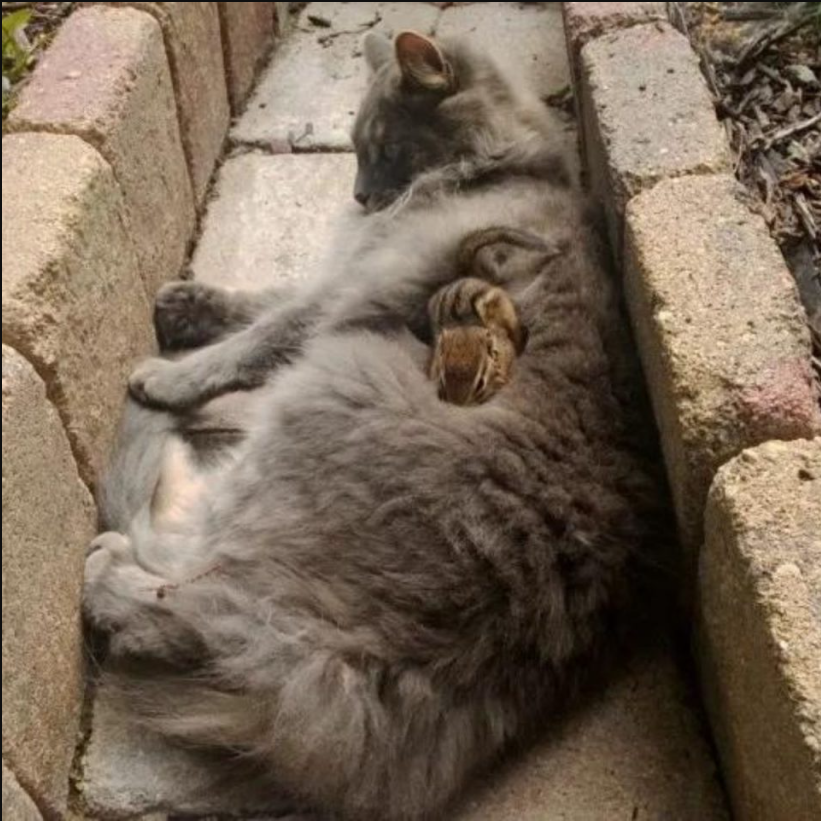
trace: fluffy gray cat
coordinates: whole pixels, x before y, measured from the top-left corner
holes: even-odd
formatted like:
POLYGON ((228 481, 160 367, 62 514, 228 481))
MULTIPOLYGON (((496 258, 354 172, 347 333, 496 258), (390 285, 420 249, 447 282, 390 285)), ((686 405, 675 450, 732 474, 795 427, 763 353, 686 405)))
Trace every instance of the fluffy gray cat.
POLYGON ((648 471, 641 441, 654 436, 633 395, 636 377, 596 231, 552 146, 552 129, 541 104, 507 82, 487 58, 458 43, 433 41, 406 31, 391 44, 371 36, 365 47, 373 77, 354 129, 359 168, 355 196, 370 212, 331 270, 292 294, 234 295, 182 282, 161 293, 156 318, 160 337, 169 348, 207 345, 176 361, 152 360, 137 369, 130 388, 140 402, 178 414, 131 407, 102 500, 109 532, 96 539, 86 565, 85 610, 90 624, 110 635, 111 664, 129 670, 118 679, 136 716, 176 742, 238 756, 247 778, 342 819, 414 820, 438 816, 476 770, 553 718, 565 698, 614 643, 643 557, 660 551, 658 478, 648 471), (535 232, 564 253, 535 263, 500 245, 490 269, 512 296, 530 337, 511 383, 485 405, 466 409, 441 402, 427 374, 426 305, 432 293, 456 276, 455 254, 464 235, 498 225, 535 232), (185 412, 227 391, 259 387, 243 440, 212 465, 197 464, 179 433, 185 412))

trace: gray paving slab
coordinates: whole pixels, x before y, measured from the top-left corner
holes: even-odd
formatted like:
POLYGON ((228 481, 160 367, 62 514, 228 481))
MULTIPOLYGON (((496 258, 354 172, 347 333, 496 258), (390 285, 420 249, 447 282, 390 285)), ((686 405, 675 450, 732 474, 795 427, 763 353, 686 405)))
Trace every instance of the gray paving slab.
POLYGON ((351 150, 350 133, 367 74, 359 51, 363 32, 373 29, 390 35, 406 28, 446 36, 465 36, 495 58, 498 62, 530 83, 543 96, 569 86, 569 79, 560 3, 490 3, 458 4, 441 11, 431 3, 311 3, 299 18, 296 31, 280 46, 248 104, 245 112, 230 133, 234 142, 283 149, 289 146, 297 150, 351 150), (330 25, 316 25, 310 19, 322 21, 330 25))
MULTIPOLYGON (((543 740, 521 757, 514 759, 489 779, 476 783, 450 817, 455 821, 631 821, 726 821, 727 815, 714 767, 687 689, 671 655, 665 649, 637 660, 603 695, 547 733, 543 740)), ((142 731, 137 733, 119 718, 103 692, 95 707, 91 737, 84 763, 84 795, 91 808, 105 817, 130 817, 148 812, 215 813, 238 811, 240 802, 212 784, 198 760, 142 731)), ((276 810, 259 805, 245 808, 256 817, 277 817, 276 810)))
POLYGON ((245 112, 231 132, 234 142, 262 145, 292 146, 300 150, 322 149, 351 150, 349 134, 366 79, 365 63, 360 54, 360 45, 364 32, 372 29, 390 34, 408 28, 431 34, 441 12, 431 3, 343 3, 321 2, 311 3, 299 18, 296 29, 279 48, 249 101, 245 112), (329 25, 317 25, 308 18, 323 21, 329 25))
POLYGON ((291 154, 273 155, 251 152, 229 159, 221 168, 215 188, 215 196, 207 211, 200 240, 191 263, 196 280, 209 284, 240 288, 257 289, 308 278, 321 266, 329 248, 337 220, 348 210, 358 211, 352 196, 355 162, 352 154, 291 154))

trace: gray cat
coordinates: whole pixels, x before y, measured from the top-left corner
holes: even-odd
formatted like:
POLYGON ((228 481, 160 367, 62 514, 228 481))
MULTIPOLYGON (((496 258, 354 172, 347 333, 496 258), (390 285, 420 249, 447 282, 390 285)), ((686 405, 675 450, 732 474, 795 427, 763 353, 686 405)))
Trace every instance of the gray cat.
POLYGON ((641 444, 649 432, 634 400, 632 365, 596 231, 551 144, 552 132, 542 105, 508 83, 483 54, 406 31, 391 44, 370 36, 365 50, 373 75, 354 132, 359 168, 355 196, 371 212, 332 271, 297 292, 241 297, 185 283, 166 288, 158 303, 157 326, 166 345, 183 348, 213 342, 177 361, 151 360, 135 373, 130 389, 141 402, 181 413, 227 391, 258 387, 244 439, 213 465, 198 465, 168 414, 132 407, 103 499, 108 531, 94 542, 87 563, 85 610, 89 623, 109 635, 111 663, 129 671, 117 680, 134 715, 177 742, 237 756, 247 779, 341 818, 393 821, 438 817, 472 774, 546 722, 614 644, 643 558, 661 550, 659 482, 646 466, 641 444), (426 306, 432 293, 459 274, 455 256, 464 235, 501 224, 536 233, 564 252, 527 265, 519 257, 489 269, 512 296, 530 336, 512 382, 488 403, 471 409, 445 404, 427 377, 426 306))

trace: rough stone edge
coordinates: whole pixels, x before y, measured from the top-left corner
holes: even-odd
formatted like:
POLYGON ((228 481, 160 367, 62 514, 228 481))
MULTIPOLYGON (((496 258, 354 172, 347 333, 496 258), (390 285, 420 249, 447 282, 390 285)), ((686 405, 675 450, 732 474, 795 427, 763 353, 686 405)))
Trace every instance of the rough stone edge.
MULTIPOLYGON (((242 100, 233 100, 231 91, 233 83, 230 49, 226 33, 228 25, 224 7, 224 3, 218 2, 217 7, 222 46, 224 71, 231 117, 226 139, 230 133, 233 124, 233 120, 242 115, 266 64, 270 61, 273 52, 277 45, 277 41, 289 32, 290 27, 281 28, 276 4, 271 1, 272 29, 272 35, 264 50, 258 56, 250 85, 242 100)), ((290 15, 290 3, 288 10, 290 15)))
MULTIPOLYGON (((640 19, 627 22, 616 22, 606 23, 596 30, 595 34, 587 39, 585 44, 592 42, 604 36, 633 28, 639 25, 652 25, 654 20, 640 19)), ((697 169, 683 175, 673 175, 679 178, 694 176, 713 176, 728 173, 726 169, 697 169)), ((571 67, 571 74, 574 84, 577 80, 574 71, 574 57, 573 48, 570 37, 566 28, 565 33, 565 42, 571 67)), ((580 139, 587 143, 596 136, 584 133, 588 121, 583 118, 578 121, 580 139)), ((659 183, 672 177, 663 174, 642 190, 650 191, 659 183)), ((642 192, 637 192, 627 197, 624 203, 625 212, 630 202, 642 192)), ((653 105, 648 101, 645 111, 648 118, 653 118, 653 105)), ((566 3, 562 4, 563 23, 566 23, 567 16, 566 3)), ((615 195, 613 191, 609 189, 605 194, 606 199, 612 199, 615 195)), ((759 230, 770 236, 763 221, 759 230)), ((611 249, 615 257, 620 257, 619 249, 611 249)), ((574 94, 578 98, 578 86, 574 85, 574 94)), ((608 156, 607 149, 604 145, 602 155, 608 156)), ((617 203, 608 203, 611 207, 615 207, 617 203)), ((715 472, 711 478, 715 479, 715 472)), ((635 318, 631 314, 631 320, 635 318)))
MULTIPOLYGON (((573 47, 566 26, 566 15, 565 3, 562 3, 563 24, 565 24, 565 41, 571 69, 571 77, 574 85, 573 89, 579 132, 579 142, 583 166, 588 161, 585 148, 591 137, 585 133, 586 119, 583 115, 579 101, 580 93, 573 47)), ((648 22, 647 20, 640 20, 627 25, 603 26, 594 37, 589 38, 587 42, 613 32, 648 22)), ((712 717, 709 717, 712 731, 716 730, 712 717)), ((648 116, 652 116, 652 106, 648 105, 648 116)), ((723 466, 719 466, 713 477, 713 481, 719 472, 723 466)), ((649 190, 661 180, 657 180, 645 190, 649 190)), ((625 202, 625 209, 632 198, 632 197, 625 202)), ((702 681, 702 692, 705 692, 705 685, 702 681)), ((707 670, 702 670, 702 675, 708 674, 707 670)), ((766 232, 766 226, 759 229, 766 232)), ((728 784, 731 793, 733 785, 728 784)), ((583 168, 583 175, 587 174, 583 168)), ((720 172, 712 172, 708 175, 720 172)))
POLYGON ((581 84, 580 56, 582 47, 590 40, 635 26, 660 21, 668 21, 667 15, 649 13, 645 10, 638 9, 635 15, 615 15, 602 21, 584 35, 574 40, 569 25, 568 2, 562 2, 562 19, 572 87, 575 114, 578 125, 577 132, 577 139, 583 173, 587 162, 587 139, 583 125, 584 121, 584 110, 582 96, 580 92, 581 84))
MULTIPOLYGON (((784 591, 779 589, 780 570, 795 583, 789 562, 777 568, 756 569, 755 540, 761 535, 757 527, 748 532, 740 523, 734 483, 755 470, 755 465, 771 448, 780 447, 782 451, 794 455, 821 445, 821 437, 782 442, 772 441, 751 447, 729 460, 717 471, 706 502, 705 541, 699 563, 699 590, 695 619, 695 646, 699 656, 700 685, 705 699, 705 712, 712 728, 728 791, 740 819, 752 818, 770 821, 809 821, 821 807, 821 771, 818 767, 818 750, 805 735, 803 705, 815 697, 818 691, 807 690, 807 679, 795 679, 796 660, 778 637, 785 620, 791 620, 795 613, 785 614, 780 605, 784 591), (739 700, 744 694, 734 693, 727 680, 728 668, 718 656, 720 644, 727 638, 708 611, 720 582, 743 594, 733 605, 746 615, 745 643, 754 662, 752 666, 759 677, 749 686, 770 694, 768 717, 774 712, 779 721, 780 740, 786 744, 794 771, 793 795, 806 809, 811 804, 810 815, 794 811, 769 815, 772 805, 761 814, 747 815, 756 800, 744 778, 744 762, 737 759, 732 727, 739 719, 739 700), (720 575, 720 563, 713 557, 716 552, 735 556, 737 572, 732 578, 720 575), (753 539, 753 550, 742 549, 750 533, 753 539)), ((782 535, 775 521, 765 525, 768 544, 782 535)), ((740 655, 730 661, 738 673, 748 671, 740 655)), ((811 600, 812 592, 802 580, 801 586, 807 598, 811 600)), ((773 469, 765 468, 762 472, 769 475, 773 469)), ((804 611, 804 619, 813 615, 804 611)))
MULTIPOLYGON (((174 92, 174 98, 178 127, 181 128, 179 108, 180 104, 178 97, 177 85, 174 79, 175 75, 172 71, 165 31, 163 30, 162 35, 166 61, 168 65, 169 73, 172 78, 172 88, 174 92)), ((55 404, 52 397, 49 393, 49 382, 45 380, 46 394, 46 400, 53 409, 67 438, 68 434, 64 418, 55 404)), ((230 127, 230 119, 226 129, 222 151, 215 164, 209 184, 209 189, 213 182, 214 178, 224 157, 227 144, 227 138, 230 127)), ((35 362, 15 345, 6 341, 5 344, 14 351, 32 367, 35 372, 42 378, 35 362)), ((75 135, 81 139, 100 155, 102 160, 108 164, 108 160, 100 151, 94 140, 89 138, 88 134, 79 133, 75 135)), ((86 701, 81 707, 83 715, 80 728, 85 729, 90 694, 86 692, 86 701)), ((184 151, 182 156, 185 167, 185 175, 191 185, 191 175, 187 159, 187 155, 184 151)), ((74 752, 75 769, 83 750, 83 741, 74 752)), ((73 460, 79 476, 80 468, 75 451, 72 447, 71 451, 73 460)), ((198 235, 199 225, 195 224, 189 241, 191 241, 198 235)), ((223 50, 223 57, 225 48, 222 28, 222 22, 220 17, 220 38, 223 50)), ((274 41, 288 32, 277 28, 274 41)), ((224 68, 224 80, 228 83, 227 72, 227 67, 224 68)), ((162 30, 162 22, 154 15, 149 15, 156 19, 162 30)), ((275 7, 272 3, 272 15, 275 15, 275 7)), ((207 191, 203 202, 207 202, 208 196, 207 191)), ((21 128, 23 134, 30 129, 21 128)), ((270 56, 270 48, 264 58, 270 56)), ((147 10, 140 13, 150 14, 147 10)), ((272 40, 271 49, 275 46, 272 40)), ((261 58, 260 67, 264 62, 261 58)), ((118 6, 121 4, 110 4, 118 6)), ((73 786, 71 792, 74 792, 73 786)), ((94 5, 90 3, 86 5, 94 5)))
MULTIPOLYGON (((198 236, 199 228, 199 220, 207 206, 210 191, 216 173, 226 154, 232 118, 227 86, 228 79, 225 58, 221 19, 218 4, 215 10, 220 44, 220 57, 223 63, 222 77, 228 111, 228 116, 220 147, 213 161, 209 177, 204 190, 198 194, 193 168, 195 163, 184 128, 179 75, 186 68, 178 64, 170 41, 172 35, 166 31, 170 24, 170 14, 156 3, 123 3, 116 0, 106 0, 102 4, 117 8, 127 6, 152 16, 160 26, 167 63, 171 78, 181 142, 186 161, 195 210, 195 225, 188 243, 198 236)), ((190 256, 190 246, 185 256, 190 256)))
POLYGON ((10 765, 3 758, 2 769, 3 805, 3 811, 7 813, 7 806, 5 800, 8 796, 15 802, 14 806, 22 808, 26 815, 26 818, 9 818, 9 821, 42 821, 42 815, 35 801, 20 783, 10 765))

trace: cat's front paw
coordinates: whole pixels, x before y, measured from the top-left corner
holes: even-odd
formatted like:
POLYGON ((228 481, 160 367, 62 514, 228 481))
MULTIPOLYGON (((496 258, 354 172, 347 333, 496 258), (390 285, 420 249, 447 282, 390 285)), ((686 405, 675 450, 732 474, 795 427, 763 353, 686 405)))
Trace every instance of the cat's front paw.
POLYGON ((151 358, 142 362, 132 374, 129 380, 129 390, 133 398, 145 406, 169 410, 184 410, 195 406, 201 400, 195 385, 191 385, 179 363, 160 358, 151 358))
POLYGON ((154 321, 157 340, 161 350, 177 350, 195 348, 212 342, 225 331, 226 293, 220 289, 190 281, 168 283, 160 289, 155 300, 154 321))
POLYGON ((100 534, 92 541, 87 550, 85 568, 83 592, 83 610, 86 617, 91 623, 102 629, 109 630, 115 629, 116 621, 111 603, 112 595, 115 600, 119 597, 113 588, 112 581, 117 567, 133 560, 133 548, 129 538, 119 533, 111 531, 100 534))

